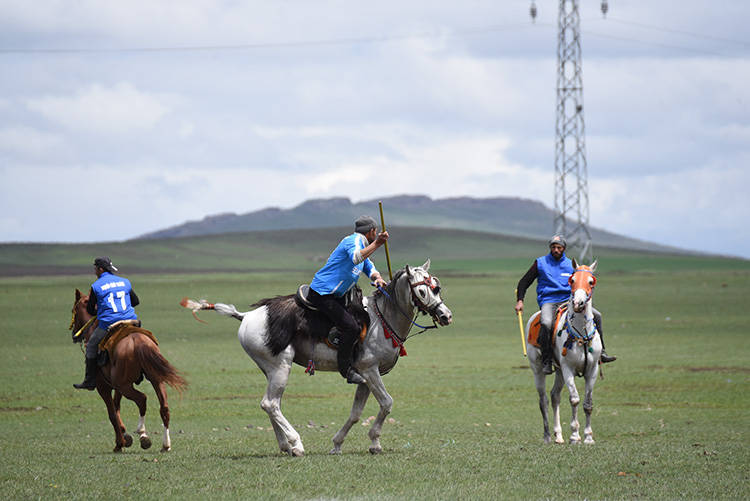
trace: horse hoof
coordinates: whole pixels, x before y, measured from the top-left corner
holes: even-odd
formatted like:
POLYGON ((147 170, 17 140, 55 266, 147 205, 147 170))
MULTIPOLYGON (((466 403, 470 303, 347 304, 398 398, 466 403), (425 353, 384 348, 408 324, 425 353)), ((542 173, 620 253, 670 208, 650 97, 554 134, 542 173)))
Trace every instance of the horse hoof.
POLYGON ((330 455, 340 455, 342 454, 342 450, 339 448, 333 448, 335 449, 331 449, 329 452, 330 455))
POLYGON ((117 445, 113 450, 113 453, 122 453, 123 451, 121 446, 117 445))
POLYGON ((162 453, 167 453, 171 451, 171 447, 164 447, 164 445, 160 451, 162 453))
POLYGON ((128 434, 125 434, 123 438, 124 438, 124 447, 126 447, 127 448, 132 446, 133 440, 132 436, 128 434))
POLYGON ((588 438, 584 440, 584 444, 588 445, 595 444, 595 440, 594 442, 593 438, 588 438))
POLYGON ((292 449, 290 453, 291 456, 294 457, 302 457, 305 455, 305 451, 301 449, 292 449))
POLYGON ((382 448, 380 447, 370 447, 369 450, 370 453, 373 454, 373 455, 382 453, 382 448))
POLYGON ((145 435, 140 437, 140 445, 143 450, 148 449, 151 447, 152 443, 151 439, 147 436, 145 435))

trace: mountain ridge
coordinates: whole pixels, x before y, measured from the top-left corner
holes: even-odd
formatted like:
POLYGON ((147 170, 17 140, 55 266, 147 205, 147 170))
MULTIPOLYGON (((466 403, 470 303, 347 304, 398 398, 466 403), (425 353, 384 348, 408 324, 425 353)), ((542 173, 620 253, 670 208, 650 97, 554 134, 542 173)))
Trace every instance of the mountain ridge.
MULTIPOLYGON (((471 230, 525 238, 546 239, 552 235, 554 212, 539 201, 510 197, 478 198, 464 196, 432 200, 429 196, 404 194, 352 203, 349 198, 339 197, 310 199, 290 209, 270 207, 242 214, 230 212, 209 215, 198 221, 191 221, 142 235, 131 240, 143 240, 255 231, 342 227, 352 226, 354 220, 363 214, 369 214, 379 222, 378 203, 382 201, 386 218, 386 227, 415 226, 430 228, 471 230)), ((701 254, 697 252, 645 241, 591 227, 592 244, 638 250, 701 254)))

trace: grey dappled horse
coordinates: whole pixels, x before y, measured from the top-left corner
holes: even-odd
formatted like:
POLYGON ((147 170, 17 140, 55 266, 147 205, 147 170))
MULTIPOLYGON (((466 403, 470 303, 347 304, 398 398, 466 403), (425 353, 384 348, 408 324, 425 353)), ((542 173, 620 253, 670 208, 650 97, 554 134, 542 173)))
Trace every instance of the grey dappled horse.
MULTIPOLYGON (((581 441, 577 411, 580 399, 575 383, 575 375, 582 375, 585 382, 584 410, 586 417, 586 425, 584 431, 584 444, 594 444, 591 420, 593 405, 593 391, 597 376, 598 364, 602 348, 600 336, 595 326, 591 299, 596 281, 594 275, 597 265, 597 260, 590 266, 579 265, 573 260, 574 274, 570 277, 571 293, 566 310, 551 330, 556 371, 554 375, 555 379, 550 395, 554 421, 553 428, 556 443, 564 443, 559 410, 562 389, 565 384, 569 392, 572 411, 570 444, 577 444, 581 441)), ((528 342, 528 335, 526 339, 529 362, 535 377, 535 383, 539 396, 539 405, 543 418, 545 443, 551 443, 551 437, 548 421, 548 403, 545 391, 546 376, 542 370, 541 351, 528 342)), ((528 333, 534 320, 539 315, 538 311, 528 321, 526 331, 528 333)))
MULTIPOLYGON (((406 266, 397 272, 388 286, 362 299, 370 325, 364 342, 356 343, 353 366, 367 381, 357 386, 354 400, 349 418, 333 438, 334 447, 330 454, 341 454, 344 440, 353 425, 359 421, 370 393, 378 400, 380 410, 369 431, 371 453, 383 452, 379 439, 384 421, 392 409, 393 399, 386 390, 381 377, 394 367, 403 349, 403 344, 413 324, 412 320, 419 311, 427 313, 441 326, 452 323, 452 314, 441 298, 439 281, 428 273, 430 263, 429 259, 422 267, 406 266)), ((312 360, 316 370, 337 372, 337 351, 324 342, 328 332, 306 332, 304 327, 312 324, 305 319, 305 315, 322 315, 317 312, 301 312, 293 294, 261 301, 256 309, 246 312, 238 312, 233 305, 187 301, 187 306, 195 310, 212 309, 223 315, 231 316, 241 321, 238 336, 241 345, 267 377, 267 389, 260 406, 268 413, 281 451, 294 456, 303 456, 305 452, 300 435, 281 412, 281 401, 293 363, 307 367, 312 360), (285 319, 271 318, 272 315, 286 315, 285 319)))

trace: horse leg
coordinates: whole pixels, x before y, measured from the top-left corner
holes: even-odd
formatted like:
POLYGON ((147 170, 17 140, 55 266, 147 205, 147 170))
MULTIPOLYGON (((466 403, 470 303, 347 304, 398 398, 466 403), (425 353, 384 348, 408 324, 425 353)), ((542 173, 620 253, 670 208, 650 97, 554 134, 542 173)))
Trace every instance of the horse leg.
POLYGON ((555 437, 555 443, 563 445, 564 441, 562 434, 562 428, 560 418, 560 410, 561 394, 564 383, 561 371, 557 371, 555 375, 555 380, 550 393, 551 399, 554 423, 553 424, 553 429, 555 437))
POLYGON ((366 376, 370 390, 380 405, 380 410, 375 420, 372 425, 368 435, 371 440, 371 446, 368 451, 373 454, 377 454, 382 452, 382 448, 380 444, 379 439, 386 417, 391 413, 393 404, 393 399, 388 393, 384 385, 380 376, 378 367, 375 367, 372 371, 368 371, 366 376))
POLYGON ((567 367, 563 367, 563 377, 569 392, 572 411, 571 424, 570 422, 571 430, 571 435, 569 441, 570 444, 580 444, 581 440, 579 432, 579 425, 577 412, 580 399, 575 383, 575 375, 571 369, 567 367))
POLYGON ((152 443, 147 433, 145 425, 145 416, 147 408, 147 396, 134 388, 132 382, 124 385, 118 386, 118 390, 122 395, 135 403, 139 410, 139 419, 137 427, 135 431, 140 437, 140 445, 142 449, 147 449, 151 447, 152 443))
POLYGON ((116 438, 116 445, 112 452, 120 453, 125 445, 125 440, 123 434, 123 429, 124 427, 120 418, 118 410, 115 405, 110 388, 99 379, 97 382, 97 390, 106 405, 110 421, 114 429, 116 438))
POLYGON ((163 439, 161 452, 171 452, 171 442, 169 429, 170 419, 170 412, 167 400, 166 384, 162 381, 156 382, 151 381, 160 404, 160 414, 163 425, 163 439))
MULTIPOLYGON (((355 397, 349 417, 340 430, 334 436, 332 440, 334 445, 333 449, 328 453, 337 455, 342 453, 342 445, 348 433, 351 429, 360 419, 367 400, 370 394, 370 390, 366 384, 359 384, 355 392, 355 397)), ((368 378, 369 383, 369 376, 362 376, 368 378)))
POLYGON ((548 400, 546 394, 546 376, 541 371, 541 364, 539 370, 534 372, 535 384, 539 397, 539 408, 542 415, 544 431, 544 443, 547 444, 551 443, 551 437, 548 420, 548 400))
POLYGON ((133 441, 132 436, 128 433, 124 424, 121 419, 121 413, 120 415, 122 395, 119 391, 115 390, 114 393, 114 399, 113 399, 117 417, 118 418, 119 426, 122 431, 125 443, 124 445, 127 449, 132 445, 133 441))
POLYGON ((281 401, 291 370, 291 362, 294 354, 288 348, 273 362, 255 360, 266 375, 268 383, 267 389, 261 402, 261 408, 268 414, 275 433, 281 451, 292 456, 304 456, 305 451, 299 434, 281 412, 281 401))
POLYGON ((596 381, 597 375, 598 364, 592 364, 594 370, 589 372, 586 376, 585 381, 585 397, 583 406, 586 418, 586 423, 584 431, 584 444, 594 444, 595 442, 593 438, 593 431, 591 427, 591 420, 593 408, 593 388, 596 381))

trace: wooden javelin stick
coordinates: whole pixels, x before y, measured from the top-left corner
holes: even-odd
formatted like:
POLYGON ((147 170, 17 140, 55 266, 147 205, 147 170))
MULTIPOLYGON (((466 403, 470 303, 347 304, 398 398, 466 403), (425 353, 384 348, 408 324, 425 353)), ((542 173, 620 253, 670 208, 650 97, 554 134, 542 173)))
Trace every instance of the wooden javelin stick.
MULTIPOLYGON (((384 246, 386 255, 387 263, 389 274, 389 281, 392 281, 393 277, 392 272, 389 251, 388 242, 386 241, 384 246)), ((381 222, 382 231, 386 232, 386 227, 385 225, 383 211, 382 202, 379 202, 379 208, 380 212, 381 222)))
MULTIPOLYGON (((518 312, 519 327, 522 341, 523 353, 525 357, 527 356, 526 343, 524 335, 522 312, 518 312)), ((517 289, 516 291, 516 296, 517 294, 517 289)))

